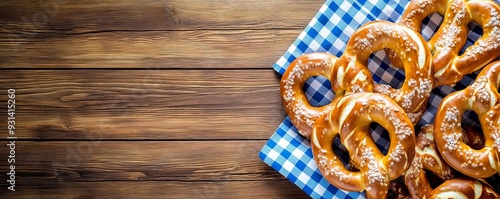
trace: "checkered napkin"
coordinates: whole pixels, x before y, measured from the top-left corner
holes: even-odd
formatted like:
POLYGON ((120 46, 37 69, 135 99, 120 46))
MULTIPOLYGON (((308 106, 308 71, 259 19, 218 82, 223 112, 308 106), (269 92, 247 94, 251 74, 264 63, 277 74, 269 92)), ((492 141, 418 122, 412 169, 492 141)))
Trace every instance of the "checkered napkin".
MULTIPOLYGON (((400 16, 408 4, 409 0, 394 1, 390 0, 327 0, 313 19, 280 59, 273 66, 276 71, 283 74, 290 63, 298 57, 306 53, 317 52, 327 52, 340 57, 351 34, 360 26, 370 21, 377 20, 398 21, 400 16)), ((347 192, 334 187, 322 177, 313 158, 309 141, 299 135, 297 130, 287 117, 259 153, 259 157, 266 163, 279 172, 313 198, 364 198, 364 192, 347 192)), ((368 66, 373 75, 373 79, 377 82, 399 87, 404 81, 404 71, 390 67, 384 52, 380 51, 373 55, 369 61, 368 66)), ((428 123, 433 123, 433 119, 440 102, 447 94, 464 88, 473 82, 477 72, 466 77, 453 87, 445 86, 434 89, 430 97, 427 110, 424 114, 416 129, 428 123)), ((318 106, 328 104, 335 95, 332 91, 330 83, 325 77, 316 77, 308 79, 304 88, 310 104, 318 106)), ((423 36, 427 41, 439 27, 442 17, 436 13, 423 20, 422 31, 423 36)), ((389 145, 389 138, 385 129, 376 124, 371 126, 372 136, 383 153, 387 152, 389 145)), ((471 23, 469 27, 470 31, 467 44, 464 49, 472 44, 482 33, 481 27, 471 23)), ((348 161, 349 157, 344 147, 342 147, 340 142, 337 138, 334 142, 334 148, 344 162, 348 161)), ((478 120, 474 112, 466 112, 462 122, 472 126, 479 125, 474 122, 478 120)))

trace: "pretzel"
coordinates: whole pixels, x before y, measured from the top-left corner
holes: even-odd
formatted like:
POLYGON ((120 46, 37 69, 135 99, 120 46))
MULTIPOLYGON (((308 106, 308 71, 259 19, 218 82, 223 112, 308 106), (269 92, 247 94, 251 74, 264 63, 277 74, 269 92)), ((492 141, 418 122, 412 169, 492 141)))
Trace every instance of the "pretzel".
MULTIPOLYGON (((399 184, 393 184, 391 188, 398 194, 402 194, 398 198, 405 198, 407 197, 415 199, 431 198, 435 198, 441 194, 445 194, 443 192, 444 187, 450 187, 450 185, 459 186, 465 186, 472 182, 468 178, 464 182, 460 181, 448 181, 455 177, 454 171, 442 158, 436 148, 433 135, 434 125, 432 124, 428 124, 423 127, 416 139, 416 147, 415 156, 410 167, 403 175, 403 179, 406 186, 406 191, 404 186, 399 184), (436 189, 439 191, 433 190, 426 174, 426 170, 431 172, 444 182, 436 189)), ((464 130, 462 138, 467 145, 482 146, 485 142, 481 139, 481 135, 470 128, 464 130)), ((464 188, 460 188, 456 191, 464 193, 466 192, 464 188)), ((483 194, 480 198, 489 198, 488 194, 483 193, 483 194)), ((489 187, 484 190, 494 193, 489 187)), ((482 192, 478 187, 473 187, 480 193, 482 192)))
POLYGON ((325 53, 311 53, 300 56, 292 62, 283 75, 281 81, 280 86, 282 101, 285 111, 290 117, 291 121, 298 130, 301 135, 308 138, 315 120, 322 115, 330 111, 338 98, 346 94, 357 92, 366 91, 371 92, 373 89, 373 82, 368 78, 370 73, 366 68, 353 67, 349 68, 342 66, 333 66, 337 58, 333 55, 325 53), (315 107, 310 105, 304 92, 303 87, 307 79, 315 76, 323 76, 330 80, 332 84, 332 88, 336 96, 329 104, 319 107, 315 107), (339 86, 339 81, 343 85, 339 86))
POLYGON ((311 146, 314 157, 320 171, 328 182, 341 189, 348 191, 366 191, 367 198, 386 198, 390 181, 399 177, 409 166, 415 154, 415 142, 414 127, 402 108, 386 95, 377 93, 355 93, 341 98, 333 109, 329 113, 318 118, 314 125, 311 137, 311 146), (369 132, 369 125, 373 122, 377 122, 389 132, 390 146, 387 155, 383 155, 376 145, 369 132), (340 140, 351 155, 351 159, 358 167, 360 171, 349 171, 334 153, 332 147, 332 143, 336 135, 340 135, 340 140))
POLYGON ((450 198, 465 199, 496 199, 500 198, 500 194, 496 193, 494 189, 484 182, 479 180, 474 179, 465 177, 457 178, 446 181, 435 189, 429 194, 429 198, 436 199, 446 199, 450 198))
POLYGON ((408 170, 403 175, 403 179, 413 199, 420 199, 428 197, 432 189, 431 185, 426 174, 426 170, 430 171, 442 180, 446 181, 454 177, 454 171, 441 157, 437 151, 434 141, 433 132, 434 126, 431 124, 423 126, 416 140, 416 147, 415 156, 408 170))
POLYGON ((395 89, 387 85, 375 84, 374 91, 388 95, 400 105, 408 114, 413 124, 415 124, 419 121, 424 110, 433 87, 433 70, 431 67, 431 54, 421 35, 404 26, 386 21, 373 21, 362 26, 353 33, 347 44, 344 54, 337 60, 336 65, 366 67, 370 55, 375 52, 385 48, 392 49, 404 61, 402 66, 405 68, 405 81, 400 89, 395 89))
MULTIPOLYGON (((438 13, 444 16, 443 21, 436 33, 427 41, 433 55, 433 60, 435 83, 435 87, 453 84, 461 80, 463 76, 478 70, 486 65, 500 55, 500 7, 496 2, 487 0, 479 1, 449 0, 412 0, 402 15, 400 23, 405 25, 419 33, 422 20, 429 15, 434 13, 438 13), (483 31, 483 35, 471 46, 467 48, 463 54, 459 56, 459 52, 466 43, 468 32, 468 25, 472 20, 482 27, 483 31)), ((386 51, 391 62, 396 66, 401 66, 401 60, 395 56, 393 52, 386 51)))
POLYGON ((438 108, 435 119, 435 140, 437 147, 445 161, 455 169, 464 174, 476 178, 485 178, 491 176, 500 171, 500 94, 497 92, 500 85, 500 61, 496 61, 485 67, 479 74, 474 83, 463 90, 452 93, 445 97, 438 108), (462 139, 461 117, 466 110, 471 110, 477 113, 483 131, 485 144, 483 148, 476 150, 465 143, 462 139))

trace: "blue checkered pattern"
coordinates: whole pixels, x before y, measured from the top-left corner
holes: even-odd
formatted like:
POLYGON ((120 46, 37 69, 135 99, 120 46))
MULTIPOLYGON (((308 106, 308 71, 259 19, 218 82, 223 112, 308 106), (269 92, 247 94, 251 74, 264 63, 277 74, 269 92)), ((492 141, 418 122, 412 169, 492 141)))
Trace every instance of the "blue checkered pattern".
POLYGON ((311 104, 314 104, 318 106, 323 106, 329 104, 334 97, 335 95, 333 91, 332 92, 332 87, 330 81, 326 78, 322 76, 319 76, 308 79, 305 83, 304 86, 304 90, 308 100, 311 104))
MULTIPOLYGON (((317 52, 328 52, 337 56, 341 56, 345 46, 351 35, 358 27, 370 21, 379 20, 398 21, 409 1, 405 0, 396 1, 388 0, 327 0, 316 15, 285 53, 272 67, 282 75, 290 63, 298 57, 306 53, 317 52)), ((343 191, 329 184, 321 175, 313 159, 309 141, 299 135, 297 130, 287 117, 259 153, 259 157, 266 163, 279 172, 313 198, 364 198, 364 193, 343 191)), ((377 82, 391 85, 393 87, 400 87, 404 80, 405 75, 403 70, 390 67, 390 62, 383 51, 378 51, 372 56, 368 63, 368 67, 373 75, 373 79, 377 82)), ((467 76, 453 87, 449 86, 443 86, 434 90, 430 97, 427 109, 417 127, 433 122, 434 116, 441 101, 447 94, 464 88, 472 83, 479 72, 467 76)), ((325 77, 312 77, 306 83, 304 89, 310 103, 317 106, 328 104, 335 95, 331 90, 330 82, 325 77)), ((438 14, 433 14, 423 20, 422 34, 427 41, 439 27, 442 17, 438 14)), ((372 135, 379 148, 385 153, 389 146, 389 138, 383 127, 375 124, 371 126, 372 135)), ((474 43, 482 34, 481 28, 472 22, 469 26, 470 30, 468 41, 464 49, 474 43)), ((333 144, 336 153, 346 162, 349 158, 348 154, 337 138, 333 144)), ((470 125, 477 125, 477 116, 472 112, 467 112, 463 119, 463 123, 470 125)))
POLYGON ((326 181, 318 170, 317 166, 312 156, 312 152, 310 146, 310 142, 298 134, 296 129, 287 117, 274 134, 262 149, 259 155, 261 159, 283 175, 289 180, 298 186, 313 198, 365 198, 361 193, 347 192, 336 188, 326 181))

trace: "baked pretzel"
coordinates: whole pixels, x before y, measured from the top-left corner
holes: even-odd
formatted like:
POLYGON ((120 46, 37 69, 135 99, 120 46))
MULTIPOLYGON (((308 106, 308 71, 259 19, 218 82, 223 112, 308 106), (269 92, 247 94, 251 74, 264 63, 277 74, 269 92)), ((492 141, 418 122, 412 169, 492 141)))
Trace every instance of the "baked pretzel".
POLYGON ((421 35, 404 26, 394 23, 386 21, 373 21, 362 26, 353 33, 347 44, 344 54, 336 61, 336 65, 347 66, 351 67, 355 66, 360 67, 366 67, 370 55, 375 52, 385 48, 392 49, 403 60, 402 64, 405 70, 405 81, 400 89, 395 89, 387 85, 375 84, 374 91, 388 95, 400 105, 408 115, 413 124, 416 124, 420 119, 424 110, 433 87, 433 74, 431 54, 421 35))
MULTIPOLYGON (((420 132, 416 139, 416 149, 414 158, 409 169, 403 173, 403 179, 406 186, 399 184, 393 183, 390 188, 397 194, 401 194, 396 198, 411 198, 415 199, 434 198, 444 195, 444 188, 449 189, 451 185, 462 187, 455 190, 455 191, 467 196, 471 199, 475 197, 470 197, 464 187, 468 186, 471 183, 475 182, 470 180, 470 179, 448 181, 454 178, 454 171, 442 158, 437 150, 435 145, 433 132, 434 128, 434 124, 428 124, 421 128, 420 132), (442 182, 437 191, 432 188, 431 183, 426 174, 426 171, 429 171, 436 175, 442 182)), ((481 139, 481 135, 470 128, 464 130, 462 138, 466 144, 470 145, 479 146, 484 145, 484 141, 481 139)), ((487 198, 491 196, 496 196, 496 193, 490 187, 484 187, 486 192, 477 198, 487 198), (490 192, 495 193, 494 195, 488 194, 490 192)), ((481 193, 481 187, 471 187, 480 193, 481 193)))
MULTIPOLYGON (((433 64, 435 72, 435 86, 450 85, 462 80, 463 76, 478 70, 486 65, 500 55, 500 7, 496 2, 487 0, 473 0, 469 1, 459 0, 412 0, 402 15, 400 23, 404 24, 415 31, 420 33, 421 24, 423 19, 429 15, 434 13, 438 13, 444 16, 443 21, 436 33, 427 41, 433 55, 433 64), (467 48, 463 54, 459 56, 459 52, 466 43, 468 32, 468 25, 472 20, 482 27, 483 31, 483 35, 471 46, 467 48)), ((387 52, 389 58, 394 65, 400 66, 401 59, 395 56, 393 52, 387 52)))
POLYGON ((460 178, 456 178, 446 181, 435 189, 429 194, 429 198, 436 199, 447 199, 451 198, 462 199, 496 199, 500 198, 499 194, 495 192, 495 190, 483 181, 478 180, 471 178, 464 177, 460 178))
POLYGON ((366 78, 371 73, 365 68, 347 68, 342 66, 336 67, 333 65, 338 58, 333 55, 325 53, 309 53, 301 56, 294 60, 287 69, 282 77, 280 86, 282 101, 285 110, 294 125, 298 130, 300 134, 307 138, 309 137, 313 125, 316 119, 330 111, 338 98, 348 93, 366 91, 370 92, 374 89, 371 79, 366 78), (315 76, 323 76, 332 82, 332 88, 336 95, 333 101, 325 106, 315 107, 310 105, 304 92, 303 87, 307 79, 315 76), (339 86, 338 82, 342 82, 342 86, 339 86), (333 71, 342 71, 341 73, 333 71), (361 75, 365 78, 359 78, 361 75))
POLYGON ((403 175, 403 179, 407 187, 409 192, 413 199, 419 199, 428 197, 432 190, 431 184, 428 179, 426 174, 426 170, 431 172, 444 181, 454 178, 454 170, 442 159, 437 150, 434 141, 433 132, 434 126, 430 124, 423 127, 416 139, 416 147, 415 156, 408 170, 403 175))
POLYGON ((438 108, 435 119, 435 140, 437 147, 443 158, 450 166, 462 173, 475 178, 485 178, 491 176, 500 171, 500 94, 497 92, 500 85, 500 61, 496 61, 485 67, 478 75, 474 83, 463 90, 452 93, 445 97, 438 108), (467 110, 471 110, 477 113, 483 131, 485 144, 483 148, 476 150, 468 145, 461 139, 463 132, 461 126, 461 120, 463 113, 467 110))
POLYGON ((341 189, 349 191, 366 191, 367 198, 386 198, 390 181, 399 177, 409 167, 415 152, 415 138, 413 125, 402 108, 386 95, 375 93, 355 93, 341 98, 333 109, 329 113, 318 118, 314 125, 311 137, 311 146, 314 157, 320 171, 328 182, 341 189), (383 155, 376 145, 369 132, 369 125, 373 122, 377 122, 389 132, 390 146, 387 155, 383 155), (340 135, 340 140, 351 156, 351 161, 358 167, 360 171, 349 171, 334 153, 332 147, 332 143, 336 135, 340 135))

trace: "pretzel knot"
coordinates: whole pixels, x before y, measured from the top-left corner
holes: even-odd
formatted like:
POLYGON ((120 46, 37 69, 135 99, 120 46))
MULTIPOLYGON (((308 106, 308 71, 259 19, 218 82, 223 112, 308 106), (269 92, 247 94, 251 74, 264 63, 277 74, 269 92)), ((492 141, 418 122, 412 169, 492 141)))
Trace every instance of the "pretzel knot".
POLYGON ((309 137, 313 125, 316 119, 330 111, 338 98, 346 94, 365 91, 370 92, 374 89, 371 79, 368 79, 370 72, 365 68, 348 67, 334 65, 337 59, 334 55, 323 53, 309 53, 301 56, 294 60, 287 69, 282 77, 280 85, 282 101, 286 112, 289 116, 291 121, 298 130, 300 134, 307 138, 309 137), (304 92, 303 87, 306 81, 313 76, 323 76, 332 82, 332 88, 336 95, 332 102, 324 106, 316 107, 310 105, 304 92), (353 78, 361 76, 365 78, 353 78))
MULTIPOLYGON (((415 0, 410 2, 401 19, 400 23, 405 25, 419 33, 423 19, 429 15, 434 13, 438 13, 444 16, 442 23, 437 31, 427 43, 430 48, 433 55, 433 64, 435 72, 434 76, 436 81, 435 85, 438 86, 453 84, 461 80, 463 76, 478 70, 496 58, 500 53, 500 6, 493 1, 435 0, 415 0), (471 46, 467 48, 463 54, 459 55, 460 50, 465 46, 468 35, 468 23, 475 22, 483 28, 483 35, 471 46)), ((394 56, 392 52, 388 52, 390 59, 396 66, 400 64, 400 60, 394 56)))
POLYGON ((419 121, 424 110, 433 87, 433 74, 431 54, 430 51, 421 35, 410 29, 404 26, 386 21, 373 21, 362 26, 354 32, 347 44, 345 52, 336 62, 337 65, 352 67, 366 67, 370 55, 375 52, 384 49, 390 49, 394 51, 402 61, 402 65, 405 71, 405 79, 401 88, 395 89, 387 85, 375 84, 374 91, 388 95, 400 105, 408 115, 414 125, 419 121))
POLYGON ((469 176, 477 178, 484 178, 489 177, 500 171, 500 94, 497 92, 500 85, 500 61, 496 61, 485 67, 479 74, 474 83, 463 90, 452 93, 443 99, 437 111, 435 119, 435 139, 438 149, 446 162, 455 169, 469 176), (461 138, 463 134, 461 126, 461 117, 466 110, 471 110, 477 113, 483 131, 485 143, 483 148, 476 150, 465 143, 461 138))
POLYGON ((368 198, 386 198, 389 182, 399 177, 409 166, 414 156, 415 150, 415 138, 413 125, 402 108, 386 95, 375 93, 355 93, 339 99, 333 110, 327 114, 320 117, 315 124, 311 135, 312 151, 319 169, 328 182, 342 189, 349 191, 365 191, 368 198), (377 147, 369 132, 369 126, 374 121, 382 126, 389 132, 390 146, 387 155, 383 154, 377 147), (334 153, 332 147, 332 142, 338 134, 340 139, 351 156, 351 161, 359 168, 358 172, 348 170, 334 153))

